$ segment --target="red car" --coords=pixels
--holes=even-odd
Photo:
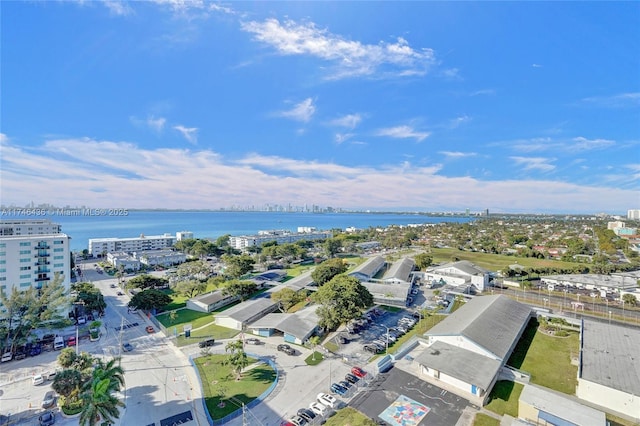
[[[75,346],[76,344],[76,338],[73,336],[69,336],[67,342],[67,346]]]
[[[366,376],[367,374],[368,373],[359,367],[356,366],[351,369],[351,373],[356,376],[360,378],[362,378]]]

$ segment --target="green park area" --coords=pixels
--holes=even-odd
[[[347,425],[352,426],[376,426],[377,423],[358,411],[350,407],[346,407],[337,411],[336,414],[331,417],[326,421],[325,426],[343,426]]]
[[[536,319],[532,319],[525,330],[507,364],[530,374],[532,383],[571,395],[575,393],[577,382],[577,366],[570,361],[578,356],[579,346],[579,337],[577,332],[568,332],[566,336],[558,337],[542,332]]]
[[[259,396],[269,388],[276,378],[276,373],[270,366],[255,359],[249,358],[250,365],[244,369],[240,380],[236,379],[231,366],[223,362],[229,357],[226,355],[208,355],[195,359],[203,389],[203,394],[208,411],[214,420],[222,418],[241,408],[243,403],[247,404]]]
[[[581,264],[549,259],[530,258],[478,252],[462,251],[455,248],[432,248],[430,253],[433,257],[433,263],[444,263],[453,261],[455,259],[469,261],[487,270],[498,271],[504,270],[508,266],[516,263],[525,268],[547,268],[566,269],[575,267]]]

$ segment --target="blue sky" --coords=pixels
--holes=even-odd
[[[348,209],[460,211],[575,213],[623,213],[640,205],[640,2],[211,2],[164,0],[141,2],[82,1],[1,3],[1,200],[3,204],[51,203],[57,205],[142,208],[182,208],[261,207],[267,204],[317,205]]]

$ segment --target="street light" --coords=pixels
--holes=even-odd
[[[389,327],[385,326],[387,325],[381,325],[387,330],[386,337],[386,341],[385,356],[388,352],[389,340]]]

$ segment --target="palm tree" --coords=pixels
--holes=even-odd
[[[225,346],[225,351],[230,353],[229,357],[224,361],[224,364],[232,365],[232,370],[236,375],[236,379],[240,380],[242,376],[242,369],[248,366],[250,362],[248,358],[246,353],[243,348],[243,340],[238,340],[236,341],[231,341]]]
[[[124,384],[124,371],[121,366],[116,364],[120,359],[114,358],[105,364],[102,360],[98,360],[92,375],[91,379],[84,384],[80,398],[83,403],[82,409],[79,420],[80,426],[95,426],[101,419],[106,423],[113,423],[115,419],[119,418],[119,407],[126,406],[113,394],[121,389]]]

